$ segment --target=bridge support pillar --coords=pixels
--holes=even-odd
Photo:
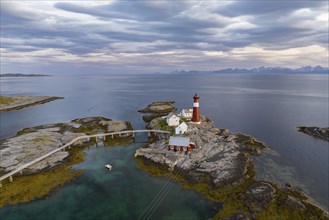
[[[151,137],[151,132],[148,132],[148,137]]]
[[[98,141],[98,137],[96,135],[95,140],[96,144]]]
[[[114,136],[113,137],[113,133],[111,136],[112,140]]]
[[[66,147],[69,149],[71,149],[71,146]]]
[[[133,143],[135,143],[136,139],[136,135],[135,132],[132,132]]]
[[[23,170],[20,170],[19,174],[20,172],[21,176],[23,174]]]
[[[121,133],[119,133],[119,137],[121,137]]]
[[[0,188],[2,188],[2,183],[0,181]]]
[[[13,182],[13,177],[11,175],[9,178],[9,182]]]

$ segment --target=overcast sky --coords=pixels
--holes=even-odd
[[[96,72],[169,72],[175,70],[210,70],[228,68],[249,68],[261,66],[282,66],[295,68],[305,65],[317,65],[328,66],[328,1],[311,0],[307,1],[294,0],[258,1],[247,0],[239,1],[188,1],[184,0],[112,1],[19,1],[1,0],[1,72],[44,73]]]

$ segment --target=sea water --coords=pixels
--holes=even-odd
[[[293,75],[273,74],[263,75],[225,74],[137,75],[107,75],[91,74],[89,75],[68,75],[34,78],[1,78],[1,95],[39,95],[62,96],[66,98],[41,105],[17,111],[1,113],[1,138],[12,136],[18,130],[26,127],[49,123],[64,122],[80,117],[101,116],[132,122],[135,129],[144,128],[145,124],[141,119],[141,114],[135,111],[153,101],[170,99],[175,100],[177,109],[192,107],[194,93],[199,92],[201,113],[212,119],[217,127],[229,129],[234,132],[241,132],[254,136],[265,143],[271,150],[258,157],[253,158],[257,172],[257,178],[273,181],[281,185],[288,183],[299,186],[321,206],[328,210],[328,142],[311,137],[296,130],[299,125],[328,127],[328,75]],[[88,206],[79,196],[92,199],[92,195],[97,195],[96,200],[103,201],[94,208],[95,213],[107,213],[108,206],[116,207],[121,218],[135,218],[148,201],[167,179],[151,176],[137,169],[132,156],[120,163],[122,167],[121,173],[113,176],[103,175],[105,159],[98,164],[97,160],[90,162],[90,158],[98,154],[101,148],[94,148],[86,152],[86,161],[78,165],[85,173],[77,180],[58,190],[47,199],[3,208],[0,212],[2,217],[31,213],[46,212],[47,210],[52,213],[63,211],[63,215],[79,211],[91,216],[87,210]],[[177,184],[173,187],[173,193],[168,195],[162,207],[153,215],[166,216],[170,219],[176,219],[167,213],[177,213],[181,216],[192,216],[196,219],[205,219],[211,212],[211,206],[192,191],[186,191]],[[116,151],[121,149],[120,157],[134,151],[136,145],[126,147],[103,148],[111,155]],[[120,180],[120,175],[132,175],[133,172],[139,174],[127,185]],[[104,186],[111,182],[105,178],[118,178],[113,192]],[[69,205],[72,200],[72,211],[61,208],[65,194]],[[195,196],[195,200],[200,200],[204,205],[198,203],[199,211],[191,204],[189,196]],[[128,185],[137,187],[135,194],[128,190]],[[104,178],[104,185],[100,186],[95,183]],[[106,196],[108,191],[112,195],[111,199]],[[175,197],[176,193],[181,198],[181,202]],[[175,206],[169,204],[174,201],[178,201]],[[148,178],[137,178],[145,174]],[[100,169],[93,168],[97,163]],[[88,181],[93,183],[89,188]],[[94,193],[99,189],[102,193]],[[99,198],[103,194],[105,198]]]

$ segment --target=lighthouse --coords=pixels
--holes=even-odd
[[[194,99],[193,108],[193,114],[191,122],[195,124],[200,124],[201,122],[200,116],[199,105],[199,98],[200,98],[197,93],[196,93],[193,98]]]

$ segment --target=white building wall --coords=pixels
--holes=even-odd
[[[175,116],[177,115],[172,115],[171,117],[167,118],[167,124],[170,126],[178,126],[179,124],[179,117]]]
[[[187,118],[192,118],[192,112],[193,112],[191,108],[190,111],[186,111],[186,109],[183,109],[181,113],[182,117]]]
[[[177,127],[175,129],[175,133],[176,135],[183,134],[187,131],[188,125],[187,127],[186,123],[182,122],[184,123],[182,123]]]

